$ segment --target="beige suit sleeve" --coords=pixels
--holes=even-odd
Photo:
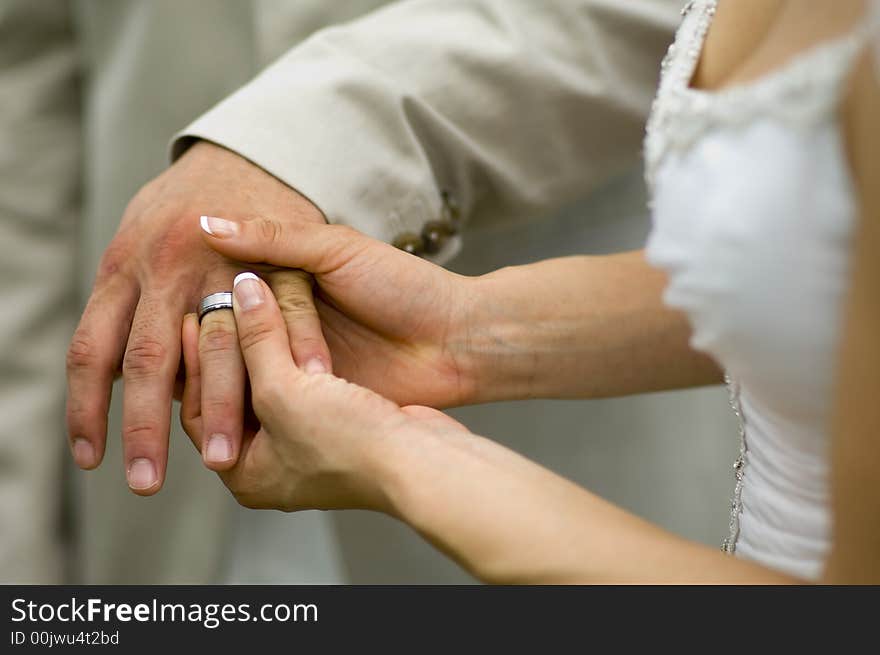
[[[441,212],[441,190],[451,193],[466,220],[510,220],[543,214],[573,201],[638,159],[645,119],[655,89],[660,60],[674,30],[681,2],[668,0],[413,0],[392,5],[351,23],[318,32],[184,130],[173,143],[173,156],[178,156],[195,137],[210,140],[242,154],[313,200],[331,222],[348,224],[388,242],[403,232],[416,232]]]

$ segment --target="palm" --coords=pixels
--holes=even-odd
[[[434,406],[453,406],[461,396],[459,371],[454,356],[443,344],[443,335],[416,340],[401,337],[397,334],[370,326],[350,318],[324,301],[318,300],[317,305],[326,339],[333,358],[334,373],[343,378],[369,388],[399,404],[422,404]]]

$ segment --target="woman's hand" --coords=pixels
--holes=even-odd
[[[701,545],[688,543],[650,525],[493,442],[472,434],[451,418],[426,407],[401,407],[373,392],[327,373],[308,373],[294,364],[283,316],[268,286],[251,273],[237,276],[234,291],[234,314],[239,342],[252,388],[253,424],[245,434],[240,457],[230,469],[218,473],[240,503],[248,507],[286,510],[358,508],[384,512],[401,519],[483,581],[504,583],[617,582],[780,582],[786,578]],[[183,396],[182,421],[196,448],[202,449],[198,340],[199,327],[195,315],[187,315],[183,328],[183,348],[187,377]]]
[[[385,444],[404,435],[412,436],[424,431],[467,431],[456,421],[435,410],[424,407],[401,407],[369,390],[324,372],[309,374],[297,367],[292,357],[285,323],[278,305],[269,287],[252,273],[237,276],[234,291],[234,312],[239,342],[251,384],[253,414],[249,419],[237,464],[219,474],[240,503],[251,508],[273,508],[283,510],[361,508],[395,513],[387,498],[382,462]],[[187,376],[181,408],[181,422],[197,448],[202,451],[200,376],[198,350],[199,326],[195,315],[187,315],[183,328],[183,349]]]
[[[343,226],[310,225],[292,230],[282,221],[266,218],[233,221],[203,216],[202,225],[208,245],[232,260],[303,270],[315,276],[315,304],[332,358],[333,373],[369,388],[399,403],[443,407],[472,403],[476,385],[469,356],[469,316],[476,301],[473,281]],[[278,300],[291,316],[290,305],[297,303],[297,298],[279,295]],[[310,298],[303,298],[306,311]]]

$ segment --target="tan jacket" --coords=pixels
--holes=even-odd
[[[526,220],[558,210],[637,163],[646,114],[654,93],[661,57],[676,23],[680,2],[651,0],[413,0],[393,5],[347,25],[318,32],[185,129],[174,143],[173,154],[180,155],[193,136],[214,141],[248,157],[311,199],[331,222],[346,223],[390,243],[404,232],[419,233],[425,223],[440,216],[441,190],[450,191],[466,219],[482,222]]]
[[[300,41],[315,30],[359,16],[384,3],[379,0],[251,0],[70,0],[4,0],[0,5],[0,297],[17,305],[0,320],[0,581],[58,580],[57,520],[65,451],[61,428],[64,350],[79,307],[90,286],[96,262],[114,233],[128,199],[167,164],[167,143],[183,127],[172,148],[179,155],[190,137],[208,138],[240,153],[310,197],[330,218],[390,241],[405,232],[417,232],[440,213],[440,191],[450,191],[471,223],[532,219],[566,205],[636,161],[661,56],[675,26],[680,0],[407,0]],[[232,501],[175,429],[166,487],[158,497],[145,500],[126,493],[118,441],[119,407],[114,403],[106,464],[94,474],[73,473],[77,491],[64,502],[75,509],[75,579],[91,582],[201,582],[217,580],[230,544]],[[309,513],[283,520],[310,530],[324,530]],[[320,540],[301,549],[328,550]],[[278,55],[279,59],[251,81],[257,72]],[[312,579],[305,563],[299,580]]]

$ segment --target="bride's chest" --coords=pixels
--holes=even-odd
[[[829,397],[846,287],[856,212],[845,155],[835,125],[824,125],[807,133],[786,128],[767,118],[733,130],[713,130],[684,151],[671,153],[655,171],[653,210],[654,227],[648,245],[648,260],[668,272],[667,303],[686,312],[692,323],[694,345],[714,355],[730,372],[786,414],[815,416],[824,413],[824,405],[815,401]]]
[[[654,226],[648,246],[648,259],[668,273],[667,303],[686,312],[692,322],[694,346],[712,353],[729,371],[784,414],[823,417],[834,365],[842,303],[848,279],[850,240],[856,216],[848,165],[834,108],[850,54],[846,44],[801,59],[787,69],[751,85],[716,94],[695,92],[687,88],[709,20],[711,3],[695,3],[703,6],[700,14],[687,17],[664,65],[663,79],[649,125],[645,146],[647,176],[651,189]]]
[[[814,400],[827,397],[834,363],[842,305],[848,280],[850,245],[856,214],[845,155],[835,125],[827,124],[808,132],[788,129],[771,119],[759,119],[733,130],[716,129],[700,138],[688,149],[668,154],[654,173],[653,229],[648,245],[648,259],[668,273],[667,303],[686,312],[692,323],[694,345],[714,355],[732,374],[775,403],[781,413],[822,414],[825,409]]]

